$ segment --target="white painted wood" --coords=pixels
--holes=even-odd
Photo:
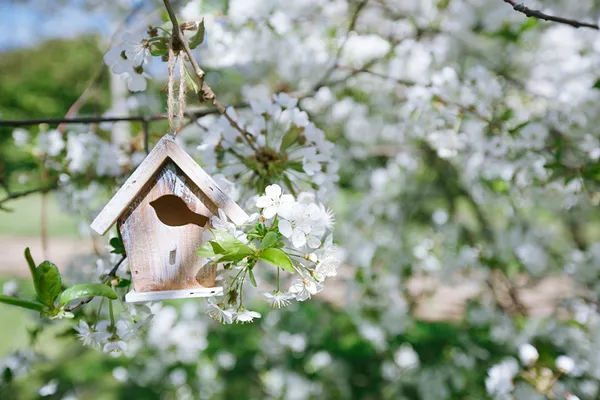
[[[216,207],[222,209],[225,213],[235,224],[240,225],[247,221],[249,217],[240,207],[219,188],[211,177],[175,142],[173,136],[165,135],[156,145],[151,152],[112,198],[91,224],[92,229],[103,236],[116,222],[161,167],[167,158],[171,158],[175,163],[197,186]]]
[[[193,298],[219,296],[223,295],[223,287],[214,287],[212,288],[199,288],[180,290],[174,290],[138,293],[134,290],[127,293],[125,298],[127,302],[131,303],[140,302],[147,302],[163,300]]]

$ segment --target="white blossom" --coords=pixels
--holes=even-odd
[[[570,374],[574,371],[575,367],[575,363],[573,359],[567,356],[563,355],[560,356],[556,358],[556,367],[557,367],[559,371],[568,375]]]
[[[266,298],[266,301],[269,306],[273,308],[279,308],[284,307],[290,304],[290,295],[276,290],[272,292],[267,292],[263,294]]]
[[[534,365],[538,358],[539,358],[539,354],[536,348],[530,344],[524,344],[519,347],[519,357],[521,361],[524,365],[529,366]]]
[[[493,366],[488,372],[488,376],[485,381],[486,388],[488,393],[493,396],[503,396],[509,394],[514,388],[513,380],[520,369],[515,359],[506,359],[501,362]]]
[[[288,194],[282,194],[282,190],[280,186],[276,184],[266,186],[265,195],[259,197],[255,204],[259,208],[263,208],[263,216],[266,218],[271,218],[275,216],[279,211],[281,206],[288,204],[292,204],[294,200],[292,195]]]
[[[235,318],[236,323],[247,323],[252,322],[254,318],[261,318],[261,314],[257,312],[245,309],[236,313]]]

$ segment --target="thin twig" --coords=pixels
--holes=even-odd
[[[110,279],[115,277],[116,272],[120,266],[126,258],[126,255],[123,255],[121,259],[118,262],[111,270],[102,280],[101,283],[107,283]],[[65,308],[65,311],[69,311],[70,312],[92,301],[94,297],[88,297],[83,299],[77,303],[71,306]]]
[[[238,131],[245,142],[255,151],[258,151],[254,144],[248,137],[248,133],[232,118],[227,114],[226,109],[217,99],[212,89],[205,81],[205,73],[196,60],[188,43],[180,29],[178,21],[172,6],[169,0],[163,0],[166,9],[173,26],[172,33],[174,45],[181,48],[186,54],[197,78],[200,80],[200,89],[197,94],[201,103],[209,101],[213,104],[220,114],[226,118],[232,127]]]
[[[531,18],[541,19],[542,20],[564,24],[577,28],[584,27],[593,29],[600,30],[599,24],[583,22],[572,19],[549,15],[544,13],[539,10],[529,8],[522,3],[518,3],[517,1],[513,0],[502,0],[506,3],[510,4],[514,10],[522,13]]]
[[[11,126],[15,127],[22,126],[31,126],[44,123],[51,124],[87,124],[107,122],[136,121],[147,122],[168,119],[168,114],[164,113],[146,116],[136,116],[106,117],[99,116],[91,117],[57,118],[45,118],[22,120],[0,120],[0,126]],[[213,109],[191,112],[186,112],[185,115],[189,118],[201,118],[201,117],[213,114],[220,113],[219,109]]]
[[[58,187],[58,184],[55,182],[52,184],[32,189],[21,192],[14,193],[10,192],[7,196],[0,201],[0,207],[1,209],[3,204],[11,200],[37,193],[46,193]]]
[[[334,57],[331,67],[327,70],[323,76],[315,85],[316,91],[324,85],[324,84],[330,77],[336,69],[343,52],[351,33],[354,31],[358,18],[361,12],[368,2],[368,0],[362,0],[356,7],[351,17],[349,25],[344,39]]]
[[[410,87],[418,85],[417,82],[405,80],[393,77],[364,68],[357,68],[340,65],[338,65],[337,68],[351,71],[353,75],[360,74],[358,73],[368,74],[383,79],[392,81],[400,85]],[[442,97],[438,94],[434,94],[434,100],[444,105],[457,107],[463,114],[471,114],[485,122],[490,123],[494,122],[484,115],[477,111],[477,110],[474,106],[468,107]],[[431,83],[427,85],[423,87],[431,87]]]

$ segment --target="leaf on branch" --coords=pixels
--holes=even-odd
[[[152,43],[151,44],[149,50],[150,50],[150,54],[153,56],[160,56],[167,55],[168,53],[168,47],[165,41],[157,41]]]
[[[196,254],[200,257],[203,257],[208,258],[213,257],[216,255],[210,242],[206,242],[198,249]]]
[[[255,279],[255,277],[253,273],[252,269],[249,268],[248,271],[248,273],[250,281],[254,287],[257,287],[257,283]]]
[[[31,255],[30,250],[28,247],[25,250],[25,257],[29,267],[32,277],[32,278],[35,282],[35,274],[36,266],[34,261]]]
[[[250,254],[246,253],[242,252],[243,253],[234,253],[228,254],[222,257],[217,260],[217,263],[228,262],[238,262],[247,257]]]
[[[296,273],[291,260],[286,253],[279,249],[275,248],[269,248],[262,251],[259,255],[260,259],[269,263],[277,266],[290,273]]]
[[[189,46],[191,49],[195,49],[197,47],[201,44],[202,44],[205,38],[205,29],[204,20],[202,19],[199,24],[198,27],[196,34],[193,36],[189,42]]]
[[[105,297],[112,300],[117,299],[117,295],[112,288],[104,284],[96,283],[91,283],[87,284],[78,284],[71,287],[67,289],[61,294],[60,299],[60,305],[64,305],[74,300],[82,298],[90,297],[94,297],[98,296]]]
[[[299,136],[297,129],[291,129],[283,136],[282,141],[280,148],[280,152],[285,152],[290,146],[296,142]]]
[[[217,254],[225,254],[228,252],[220,246],[217,241],[209,241],[209,242],[212,247],[214,253]]]
[[[275,232],[271,231],[266,234],[263,239],[259,247],[259,250],[263,250],[271,247],[277,242],[278,238],[278,234]]]
[[[45,306],[38,302],[26,300],[21,299],[13,297],[0,295],[0,303],[2,303],[20,307],[40,312],[44,310]]]
[[[38,298],[43,303],[52,308],[54,307],[54,302],[60,293],[61,291],[61,276],[56,265],[48,261],[44,261],[36,268],[35,277],[35,285]]]
[[[125,250],[124,245],[120,237],[115,237],[111,239],[110,239],[109,243],[113,248],[112,252],[110,253],[116,254],[125,255]]]
[[[185,74],[185,80],[188,86],[194,93],[198,93],[199,92],[199,88],[198,86],[189,72],[187,68],[184,68]]]

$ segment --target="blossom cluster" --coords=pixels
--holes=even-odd
[[[224,299],[218,301],[210,298],[208,314],[216,320],[223,323],[240,323],[249,322],[262,316],[257,312],[248,310],[243,303],[244,285],[247,280],[257,287],[255,274],[273,264],[277,270],[276,277],[276,289],[263,293],[267,303],[275,309],[289,305],[292,300],[304,301],[323,290],[323,283],[327,277],[335,276],[340,263],[332,239],[331,231],[334,225],[334,218],[332,212],[321,204],[315,202],[314,194],[303,192],[296,198],[290,194],[284,194],[281,187],[275,183],[266,187],[264,194],[256,199],[256,206],[261,211],[251,216],[246,229],[239,230],[234,224],[228,221],[224,212],[219,209],[219,215],[211,218],[212,229],[205,232],[206,243],[198,254],[207,256],[208,261],[224,266],[223,273],[219,278],[224,286]],[[282,270],[284,275],[297,274],[298,278],[292,280],[287,291],[281,291]]]
[[[262,190],[270,183],[277,182],[293,193],[304,191],[315,191],[321,199],[331,197],[338,178],[339,165],[333,154],[334,145],[326,139],[323,131],[310,122],[307,112],[298,108],[298,99],[286,93],[270,95],[268,90],[263,86],[244,88],[245,100],[250,104],[250,109],[237,111],[233,107],[227,108],[227,116],[220,116],[216,119],[205,118],[198,121],[208,132],[202,143],[198,148],[205,168],[212,173],[221,173],[236,180],[241,185]],[[244,141],[240,135],[245,135]],[[235,121],[235,125],[228,119]]]

